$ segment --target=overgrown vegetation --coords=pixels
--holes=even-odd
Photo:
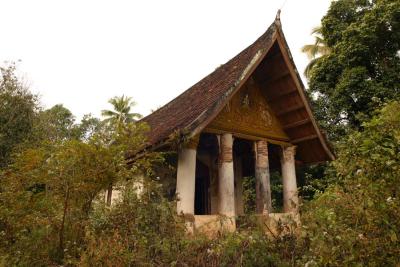
[[[310,93],[316,96],[314,106],[318,117],[332,139],[339,140],[352,128],[360,129],[363,121],[370,118],[374,110],[383,103],[400,98],[400,59],[399,55],[400,45],[400,2],[396,0],[341,0],[333,1],[327,13],[321,21],[322,26],[318,32],[322,34],[316,38],[322,39],[325,49],[329,51],[312,63],[312,67],[309,71]],[[316,42],[316,46],[321,45],[321,42]]]
[[[87,115],[78,124],[71,112],[60,104],[46,110],[41,107],[36,96],[17,78],[15,64],[9,64],[1,68],[0,87],[0,266],[398,266],[400,258],[400,104],[398,100],[400,84],[399,50],[400,2],[388,0],[365,1],[355,0],[333,1],[318,31],[327,54],[311,63],[308,69],[311,93],[314,97],[315,108],[321,122],[329,131],[335,141],[337,159],[326,166],[314,166],[303,171],[300,175],[303,186],[300,190],[303,200],[301,210],[302,226],[296,233],[287,229],[280,235],[268,235],[256,217],[240,218],[240,227],[236,233],[223,233],[211,239],[199,234],[194,236],[186,234],[183,218],[176,214],[175,203],[166,199],[166,195],[171,196],[170,186],[159,181],[152,171],[161,163],[166,164],[162,154],[142,150],[148,126],[135,120],[141,116],[130,111],[133,103],[129,97],[117,97],[109,100],[115,109],[103,111],[104,120]],[[244,179],[246,211],[250,213],[255,210],[255,179]],[[113,185],[119,187],[122,197],[110,208],[104,200],[106,191]],[[274,199],[280,199],[279,174],[271,174]],[[126,165],[126,155],[141,151],[141,157]],[[281,203],[275,201],[274,208],[278,211]],[[137,178],[144,173],[147,178]]]
[[[332,167],[335,172],[331,178],[337,181],[321,193],[306,205],[303,216],[304,232],[309,243],[307,259],[312,260],[322,265],[351,265],[355,263],[371,266],[396,266],[400,259],[400,245],[399,241],[400,227],[399,223],[400,213],[400,186],[400,123],[399,102],[393,102],[384,106],[381,111],[369,121],[363,124],[364,132],[352,132],[338,147],[338,159],[332,163]]]
[[[0,167],[4,167],[9,162],[11,153],[20,143],[29,138],[32,132],[35,117],[35,113],[38,107],[37,96],[29,92],[28,88],[15,76],[15,64],[9,64],[0,68],[1,75],[0,80]]]

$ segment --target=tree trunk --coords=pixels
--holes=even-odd
[[[65,221],[68,208],[68,203],[69,199],[70,189],[69,185],[67,183],[67,189],[65,198],[64,202],[64,206],[63,213],[62,221],[60,229],[59,238],[59,248],[62,255],[63,255],[64,251],[64,235]]]
[[[106,202],[107,206],[111,206],[112,198],[112,184],[110,183],[108,188],[107,191],[107,197]]]

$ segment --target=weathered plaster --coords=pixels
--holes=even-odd
[[[226,216],[231,217],[235,217],[235,203],[234,180],[234,173],[232,152],[233,138],[231,134],[222,134],[221,137],[221,143],[219,161],[219,180],[218,178],[219,184],[218,188],[219,190],[219,213]]]
[[[299,204],[296,178],[295,163],[295,156],[296,148],[294,145],[289,147],[282,147],[281,163],[282,169],[283,196],[283,208],[284,212],[297,212]]]

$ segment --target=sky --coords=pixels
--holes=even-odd
[[[56,104],[63,104],[79,119],[85,114],[91,113],[99,117],[102,109],[112,109],[107,102],[111,97],[124,95],[132,97],[137,104],[133,111],[146,115],[174,98],[244,49],[265,32],[274,19],[278,9],[282,9],[281,18],[283,30],[299,71],[303,71],[308,62],[307,58],[301,51],[302,45],[314,42],[310,33],[312,28],[319,25],[330,4],[330,0],[205,0],[198,1],[188,0],[148,0],[144,1],[122,0],[0,0],[0,65],[5,61],[19,61],[18,66],[19,74],[30,87],[33,92],[40,94],[42,106],[49,108]]]

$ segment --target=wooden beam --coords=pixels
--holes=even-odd
[[[320,140],[322,146],[330,159],[332,160],[336,159],[334,155],[321,132],[311,110],[310,105],[307,98],[305,93],[305,89],[300,77],[296,70],[293,60],[288,50],[288,46],[283,34],[281,28],[278,28],[278,34],[277,41],[286,64],[289,68],[289,70],[299,92],[300,96],[303,101],[305,105],[306,110],[309,115],[311,119],[317,134],[317,136]]]
[[[288,113],[299,110],[300,109],[305,108],[304,104],[302,103],[295,105],[283,110],[281,110],[275,114],[278,116],[281,116]]]
[[[265,58],[265,62],[268,64],[269,64],[271,63],[267,61],[277,60],[278,56],[279,57],[283,60],[284,60],[281,53],[280,49],[278,47],[277,51],[274,51],[274,53],[269,52],[266,56]]]
[[[284,63],[284,60],[282,56],[281,52],[278,45],[277,51],[274,52],[276,53],[270,54],[270,51],[267,53],[264,59],[260,64],[259,66],[262,68],[264,68],[270,66],[275,66],[277,61],[283,61]],[[260,76],[261,78],[264,76]]]
[[[291,143],[295,144],[310,140],[315,139],[319,138],[318,137],[318,135],[314,134],[315,135],[311,135],[296,139],[292,140]]]
[[[270,103],[272,103],[282,98],[283,97],[285,97],[293,93],[297,92],[297,89],[295,88],[293,88],[287,91],[282,92],[279,94],[275,95],[270,98],[267,97],[267,101]]]
[[[284,139],[276,136],[266,135],[259,136],[246,134],[247,133],[241,133],[229,131],[207,127],[203,130],[204,133],[219,134],[227,133],[232,132],[233,136],[239,138],[247,140],[257,141],[260,140],[266,140],[271,143],[281,145],[288,146],[292,145],[289,142],[289,138]]]
[[[258,82],[262,85],[268,84],[272,84],[282,79],[284,79],[289,76],[290,76],[290,71],[287,69],[286,69],[274,77],[271,77],[267,75],[266,76],[264,79],[259,79]]]
[[[305,119],[301,120],[302,121],[297,121],[283,126],[283,130],[284,128],[285,130],[293,128],[299,126],[306,124],[312,121],[308,118]]]

